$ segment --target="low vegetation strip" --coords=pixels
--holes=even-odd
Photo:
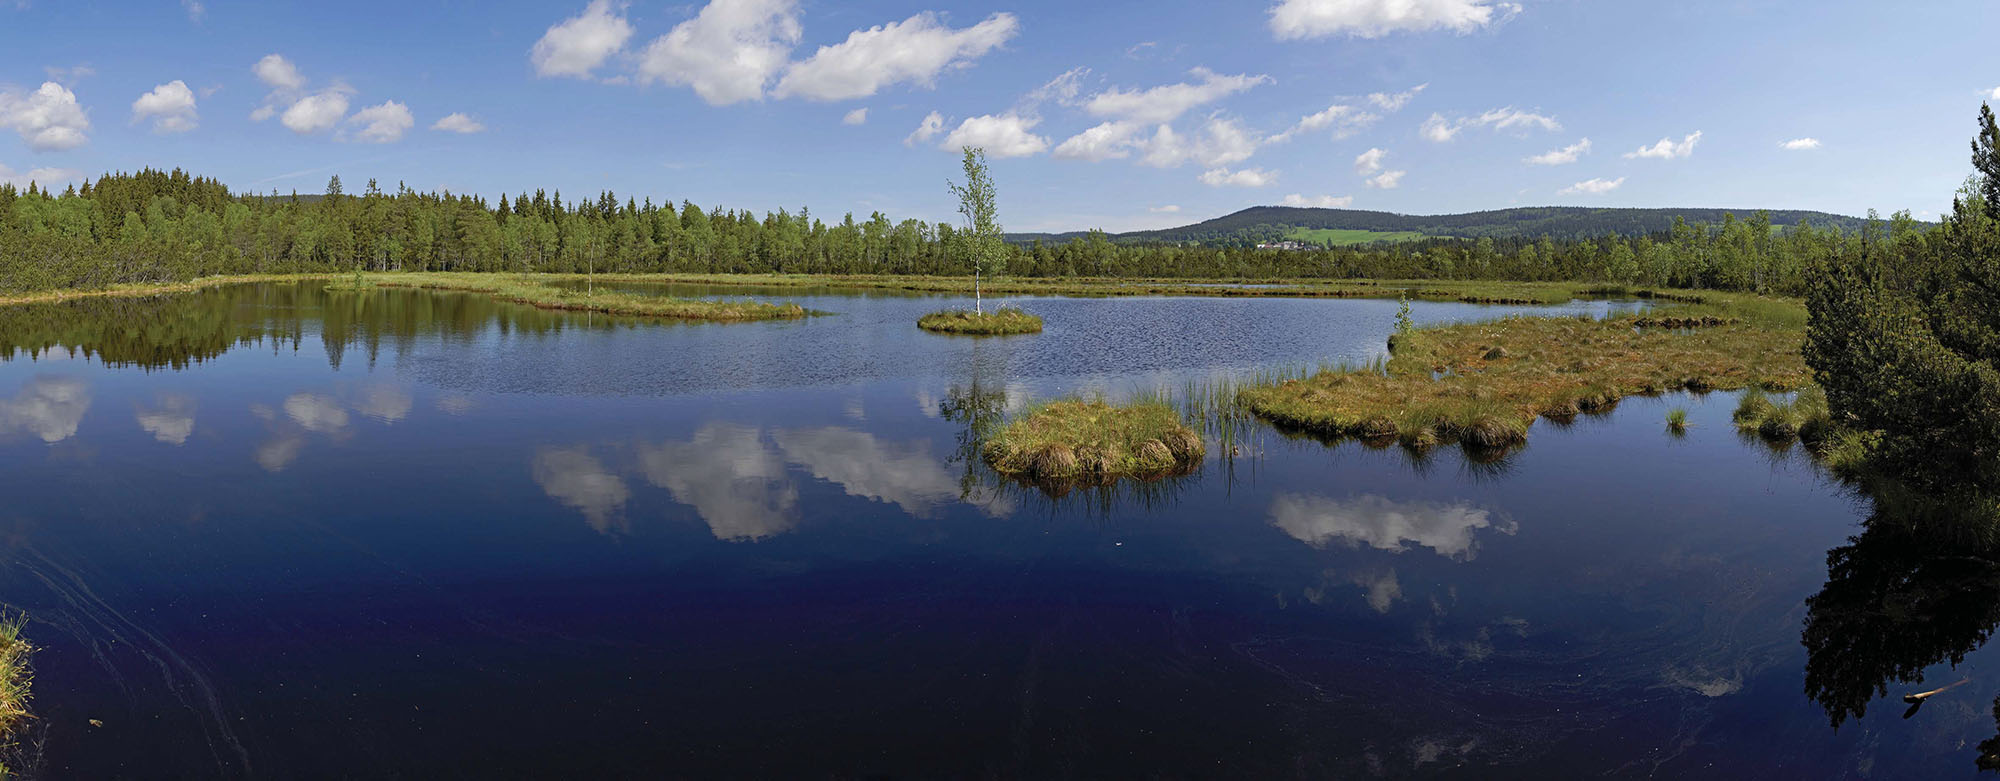
[[[1380,367],[1323,371],[1310,377],[1252,386],[1239,393],[1239,401],[1252,413],[1279,426],[1328,437],[1396,438],[1417,448],[1456,440],[1475,447],[1504,447],[1522,442],[1536,417],[1562,418],[1608,409],[1624,397],[1679,389],[1798,388],[1808,377],[1800,352],[1804,332],[1797,302],[1725,302],[1721,313],[1691,312],[1687,316],[1731,321],[1695,330],[1640,328],[1637,315],[1605,319],[1516,317],[1493,322],[1420,329],[1397,335],[1390,360]]]
[[[918,326],[924,330],[943,333],[978,335],[1000,335],[1038,333],[1043,330],[1043,322],[1041,318],[1017,308],[996,308],[983,313],[966,310],[946,310],[927,314],[918,319]]]
[[[386,287],[409,287],[487,294],[497,299],[553,310],[589,311],[610,314],[712,321],[748,321],[803,318],[814,313],[795,303],[776,304],[751,301],[702,300],[643,295],[609,290],[578,290],[559,286],[555,283],[573,280],[572,276],[559,276],[449,272],[423,273],[372,274],[368,279],[373,284]]]
[[[987,463],[1003,475],[1044,483],[1108,483],[1123,477],[1147,479],[1190,471],[1205,455],[1205,440],[1185,423],[1180,414],[1165,402],[1146,400],[1117,407],[1100,400],[1062,400],[1043,403],[1013,418],[981,446]]]
[[[14,731],[29,715],[28,705],[31,676],[28,662],[33,649],[21,634],[26,620],[24,615],[16,613],[9,615],[0,615],[0,747],[11,745]],[[4,764],[0,764],[0,778],[9,778],[9,772]]]

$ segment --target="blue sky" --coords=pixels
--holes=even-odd
[[[1610,2],[1603,0],[1258,0],[1254,2],[827,2],[820,0],[665,2],[130,3],[0,0],[0,179],[59,179],[146,166],[187,168],[243,191],[319,192],[333,172],[356,190],[367,180],[490,195],[544,187],[574,198],[600,191],[761,211],[804,206],[831,222],[845,212],[951,220],[945,180],[958,174],[948,143],[973,141],[990,148],[1008,230],[1131,229],[1187,223],[1254,205],[1286,202],[1429,214],[1525,205],[1700,206],[1939,212],[1965,176],[1977,102],[2000,98],[2000,2]]]

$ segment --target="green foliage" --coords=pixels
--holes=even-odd
[[[21,634],[27,620],[24,614],[17,613],[0,613],[0,753],[11,747],[14,732],[23,720],[29,718],[28,709],[32,676],[29,666],[29,658],[34,649]],[[12,777],[6,765],[0,763],[0,779]]]
[[[1675,407],[1666,413],[1666,422],[1669,430],[1675,433],[1684,433],[1688,427],[1688,411],[1681,407]]]
[[[964,219],[963,230],[959,237],[960,247],[975,277],[975,311],[983,311],[983,301],[978,288],[978,279],[1003,275],[1006,267],[1006,247],[1002,230],[997,221],[996,193],[983,149],[964,147],[962,164],[965,178],[963,185],[948,182],[948,188],[959,201],[958,211]]]
[[[1424,238],[1425,234],[1414,231],[1385,231],[1354,229],[1293,227],[1282,235],[1284,239],[1303,242],[1320,246],[1334,247],[1386,242],[1408,241]]]
[[[919,318],[918,324],[921,329],[935,332],[974,335],[997,335],[1038,333],[1043,330],[1043,322],[1041,318],[1017,308],[1005,307],[989,312],[978,312],[962,310],[947,310],[925,314]]]
[[[1142,400],[1118,407],[1099,400],[1067,400],[1044,402],[1015,417],[985,442],[981,452],[998,473],[1044,483],[1062,482],[1108,483],[1124,477],[1153,478],[1191,470],[1205,455],[1205,442],[1170,404],[1156,400]]]

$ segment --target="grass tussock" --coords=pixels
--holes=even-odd
[[[405,287],[478,293],[502,300],[553,310],[586,311],[617,315],[729,322],[804,318],[814,313],[795,303],[778,304],[750,301],[685,299],[606,290],[577,290],[555,284],[580,279],[578,275],[546,275],[456,272],[408,272],[372,276],[374,285],[385,287]]]
[[[1666,415],[1666,423],[1669,431],[1676,434],[1684,434],[1690,425],[1688,421],[1688,411],[1684,408],[1677,407],[1668,411]]]
[[[1240,399],[1252,413],[1277,425],[1322,436],[1373,439],[1394,437],[1415,445],[1456,440],[1475,448],[1505,448],[1524,441],[1530,424],[1540,416],[1562,422],[1577,415],[1607,412],[1624,397],[1682,390],[1702,391],[1750,387],[1795,388],[1804,384],[1808,373],[1800,356],[1804,328],[1781,325],[1789,319],[1761,311],[1751,317],[1728,310],[1721,315],[1730,323],[1688,330],[1637,327],[1638,316],[1608,318],[1511,318],[1493,322],[1418,329],[1411,338],[1399,339],[1382,370],[1325,371],[1310,377],[1244,389]]]
[[[918,321],[919,328],[929,331],[943,333],[975,335],[1000,335],[1038,333],[1043,330],[1042,318],[1015,307],[1003,307],[980,313],[968,310],[946,310],[923,315]]]
[[[1189,471],[1206,455],[1204,438],[1187,425],[1174,407],[1162,401],[1148,400],[1117,406],[1098,400],[1071,400],[1046,402],[1018,415],[985,441],[981,453],[994,470],[1007,476],[1045,483],[1107,483],[1123,478],[1151,479]]]
[[[1815,448],[1830,437],[1832,429],[1830,414],[1824,391],[1814,384],[1801,386],[1789,401],[1775,401],[1761,388],[1754,387],[1745,391],[1732,417],[1738,430],[1746,434],[1753,434],[1773,443],[1788,443],[1795,440]]]
[[[21,634],[26,621],[24,614],[15,613],[10,615],[0,615],[0,746],[9,745],[15,730],[22,720],[29,718],[29,691],[32,678],[28,662],[33,648]],[[10,775],[4,765],[0,765],[0,779]]]

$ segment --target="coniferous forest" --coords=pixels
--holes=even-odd
[[[179,170],[107,175],[60,192],[0,185],[0,293],[179,281],[207,275],[367,270],[643,273],[761,273],[969,275],[972,269],[957,226],[872,214],[859,222],[851,213],[830,225],[805,208],[764,213],[623,199],[610,192],[575,202],[544,190],[496,198],[382,189],[371,179],[359,193],[349,193],[336,175],[318,195],[237,195],[217,181]],[[1289,251],[1177,244],[1129,244],[1095,231],[1070,240],[1008,244],[1005,266],[1016,277],[1342,278],[1582,281],[1803,294],[1806,268],[1837,258],[1855,258],[1914,245],[1931,227],[1902,213],[1856,230],[1806,224],[1777,228],[1761,213],[1707,224],[1679,220],[1663,233],[1572,239],[1541,237],[1438,237],[1400,243]]]

